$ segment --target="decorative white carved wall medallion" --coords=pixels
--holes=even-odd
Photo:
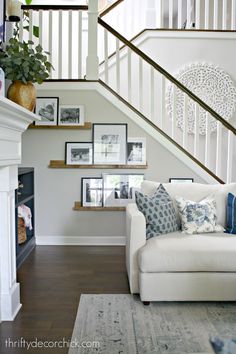
[[[236,89],[233,81],[229,75],[222,69],[210,63],[200,62],[202,63],[193,63],[186,66],[179,70],[179,71],[175,76],[178,80],[214,110],[227,121],[232,117],[236,107]],[[184,94],[180,89],[176,89],[176,110],[177,114],[176,118],[177,126],[183,130],[184,102]],[[188,100],[189,104],[188,105],[187,129],[188,133],[195,133],[195,102],[191,100]],[[168,115],[172,118],[173,112],[173,84],[171,84],[167,87],[166,94],[166,102]],[[206,111],[200,107],[199,112],[199,133],[203,136],[206,132]],[[217,122],[212,116],[210,119],[210,131],[213,132],[217,129]]]

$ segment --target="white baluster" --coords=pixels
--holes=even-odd
[[[219,8],[219,0],[214,0],[214,13],[213,26],[214,30],[220,29],[218,28],[218,24]]]
[[[188,97],[185,93],[184,95],[184,99],[183,116],[183,148],[185,149],[187,148],[188,132]]]
[[[108,61],[108,32],[104,27],[104,62],[105,78],[105,83],[108,84],[109,78]]]
[[[72,11],[70,10],[68,14],[68,27],[69,25],[68,32],[68,78],[71,79],[72,77],[72,57],[73,59],[72,52],[72,24],[73,26],[72,17]]]
[[[118,38],[116,38],[116,89],[119,94],[120,92],[120,42]]]
[[[39,43],[42,47],[43,45],[43,11],[41,10],[39,10]]]
[[[221,177],[222,163],[222,126],[220,122],[218,120],[217,125],[217,131],[216,148],[216,175],[219,177]]]
[[[227,160],[227,183],[233,182],[232,181],[232,174],[233,156],[233,134],[229,129],[228,131],[228,143]]]
[[[154,81],[154,69],[151,65],[150,68],[150,117],[152,121],[154,121],[155,113],[155,98]]]
[[[132,103],[132,89],[131,80],[132,74],[131,67],[132,69],[131,62],[131,50],[128,46],[128,102],[131,103]]]
[[[145,18],[145,22],[143,25],[145,26],[142,28],[156,28],[156,15],[155,0],[148,0],[147,2]],[[130,21],[130,17],[132,18],[134,16],[129,16],[129,18],[126,19],[126,23],[129,23]],[[125,11],[126,14],[129,15],[128,11]],[[132,14],[132,10],[131,8],[131,12]],[[131,4],[131,1],[130,2]]]
[[[163,131],[164,128],[165,116],[165,88],[166,84],[164,75],[161,75],[161,102],[160,104],[161,108],[160,123],[160,127]]]
[[[236,30],[236,0],[232,0],[231,15],[231,30]]]
[[[52,10],[49,10],[49,30],[48,35],[49,51],[50,55],[49,53],[49,60],[52,64],[53,58],[52,60],[53,56],[52,49],[53,33],[53,14]],[[52,72],[50,69],[50,77],[51,79]]]
[[[139,109],[142,113],[143,109],[143,60],[140,56],[139,58]]]
[[[173,103],[172,120],[172,129],[171,136],[174,141],[176,138],[176,125],[177,121],[176,123],[177,109],[177,102],[176,91],[177,89],[175,85],[173,85]]]
[[[195,102],[195,127],[194,144],[194,157],[197,158],[199,157],[199,107],[198,103]]]
[[[223,0],[223,4],[222,17],[222,29],[225,30],[227,29],[227,4],[228,4],[227,0]]]
[[[206,127],[205,144],[205,166],[209,168],[210,162],[210,116],[208,112],[206,112]]]
[[[82,11],[79,11],[78,14],[78,78],[81,79],[82,77]]]
[[[156,12],[158,16],[157,19],[157,28],[163,28],[163,1],[165,0],[155,0],[157,1],[156,4]]]
[[[195,22],[196,29],[200,29],[201,25],[201,5],[200,0],[194,0],[196,1],[195,4],[196,20],[196,24]]]
[[[33,39],[33,11],[31,10],[29,10],[29,40],[32,41]]]
[[[169,29],[172,29],[173,27],[173,0],[169,0]]]
[[[187,0],[187,24],[186,26],[188,29],[191,28],[191,24],[192,20],[191,22],[192,12],[192,2],[191,0]]]
[[[62,79],[63,74],[62,73],[62,57],[63,59],[62,44],[63,29],[62,18],[62,10],[60,10],[59,13],[59,19],[58,17],[59,23],[59,27],[58,44],[58,78],[61,79]],[[40,30],[41,32],[41,27]]]
[[[89,80],[97,80],[99,75],[98,74],[98,69],[99,61],[97,53],[97,31],[98,23],[97,25],[98,11],[98,0],[89,0],[88,21],[88,54],[86,62],[86,79]]]
[[[182,0],[178,0],[178,29],[181,29],[183,25],[183,18],[182,14],[183,6]]]
[[[205,23],[204,27],[205,29],[209,29],[209,0],[205,0]]]
[[[19,22],[19,41],[22,42],[23,40],[23,20],[22,20]],[[21,12],[21,19],[24,19],[23,18],[23,9]]]

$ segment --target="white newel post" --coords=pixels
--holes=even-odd
[[[147,4],[146,15],[146,28],[156,28],[157,22],[156,8],[155,4],[155,0],[148,0]]]
[[[35,115],[5,98],[0,97],[0,321],[13,321],[21,307],[20,298],[20,289],[19,285],[16,281],[16,250],[15,227],[15,190],[18,185],[18,178],[17,165],[21,163],[21,138],[22,134],[33,121],[37,119]]]
[[[88,55],[86,61],[86,79],[89,80],[98,80],[98,70],[99,60],[97,52],[98,44],[98,34],[97,36],[98,28],[98,21],[97,23],[98,15],[98,0],[89,0],[88,19]]]

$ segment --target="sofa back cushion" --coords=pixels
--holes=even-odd
[[[226,213],[227,199],[228,193],[236,194],[236,183],[226,184],[214,184],[214,185],[195,183],[190,184],[180,183],[162,183],[164,187],[167,191],[173,200],[177,213],[178,211],[175,201],[175,197],[182,197],[186,199],[198,202],[206,198],[210,195],[214,195],[216,202],[216,207],[217,223],[221,225],[226,229]],[[160,184],[160,182],[156,182],[145,180],[142,184],[141,188],[141,192],[150,196],[155,192],[157,188]]]

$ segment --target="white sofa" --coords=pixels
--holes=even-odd
[[[146,241],[146,224],[144,216],[138,209],[136,204],[128,204],[126,211],[127,233],[126,256],[126,263],[131,293],[139,293],[142,301],[146,303],[153,301],[236,301],[236,236],[223,233],[216,233],[192,235],[187,235],[179,231],[155,237]],[[191,184],[163,184],[167,191],[173,199],[178,196],[195,201],[199,201],[214,193],[217,205],[217,222],[226,227],[226,206],[227,196],[229,192],[236,194],[236,183],[225,185],[207,185],[195,183]],[[151,195],[156,191],[159,183],[144,180],[141,190],[144,194]]]

